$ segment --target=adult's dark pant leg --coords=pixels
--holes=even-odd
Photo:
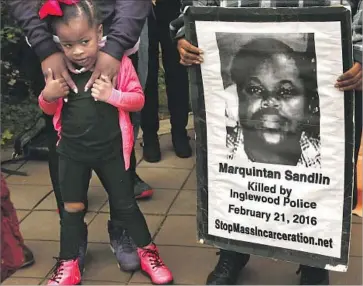
[[[56,145],[58,137],[54,129],[52,119],[54,117],[43,114],[46,124],[45,131],[47,134],[47,144],[49,152],[48,155],[49,172],[50,174],[52,185],[56,200],[60,216],[62,217],[64,206],[61,195],[60,191],[58,173],[58,155],[56,152]],[[37,56],[30,46],[24,45],[23,58],[27,60],[27,63],[23,65],[25,74],[30,81],[31,88],[36,96],[40,94],[44,88],[45,84],[44,78],[39,60]]]
[[[148,25],[149,45],[148,52],[149,50],[148,73],[145,89],[145,103],[143,108],[141,112],[141,127],[143,131],[144,138],[148,136],[155,137],[159,129],[159,123],[158,110],[159,106],[158,95],[158,83],[159,61],[159,33],[157,25],[156,20],[151,14],[148,18]]]
[[[47,134],[47,144],[49,152],[48,155],[48,159],[49,171],[51,179],[53,189],[57,204],[57,206],[61,219],[63,214],[64,206],[60,191],[59,182],[58,159],[58,155],[56,151],[56,145],[58,137],[53,125],[53,117],[43,114],[46,124],[45,130]],[[44,77],[42,72],[41,65],[37,56],[33,50],[28,45],[24,45],[22,55],[25,60],[26,58],[26,64],[22,65],[26,76],[30,81],[31,88],[36,96],[40,94],[44,88],[45,84]],[[87,198],[85,198],[85,202],[86,210],[87,212],[87,204],[88,206]]]
[[[169,26],[170,22],[178,17],[180,9],[180,0],[171,0],[158,3],[156,7],[157,27],[159,32],[162,54],[163,65],[165,70],[165,79],[168,102],[168,106],[171,118],[170,119],[173,134],[184,134],[188,122],[189,104],[188,81],[187,71],[185,67],[180,64],[180,57],[177,48],[176,43],[171,40]]]

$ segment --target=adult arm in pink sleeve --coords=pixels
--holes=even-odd
[[[107,101],[110,104],[125,111],[130,112],[135,112],[139,111],[143,108],[145,99],[144,98],[144,94],[136,72],[133,66],[131,61],[128,57],[124,56],[121,63],[120,68],[118,79],[118,88],[114,89],[110,97]]]
[[[56,112],[59,104],[59,100],[63,100],[61,98],[56,100],[57,101],[49,102],[48,102],[44,99],[43,94],[40,94],[39,98],[38,96],[38,102],[41,109],[45,114],[50,115],[54,115]]]

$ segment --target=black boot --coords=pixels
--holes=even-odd
[[[150,198],[153,194],[153,189],[136,174],[136,171],[134,174],[134,194],[136,199],[143,199]]]
[[[224,250],[220,250],[220,252],[216,255],[220,255],[219,260],[214,270],[208,276],[206,284],[209,285],[236,285],[240,270],[246,265],[249,260],[250,255],[229,251]]]
[[[320,268],[310,267],[311,266],[300,265],[299,270],[298,268],[297,274],[301,273],[300,281],[300,285],[329,285],[329,274],[328,270]]]
[[[25,245],[21,246],[23,247],[24,261],[23,265],[19,268],[24,268],[33,265],[35,261],[34,256],[31,250]]]
[[[161,156],[160,145],[159,140],[157,134],[153,135],[145,135],[144,133],[143,140],[143,156],[144,160],[150,163],[155,163],[160,161],[161,160]]]
[[[179,158],[188,158],[192,156],[192,150],[190,144],[190,138],[187,134],[187,130],[178,131],[174,131],[173,129],[172,134],[172,141],[175,153]]]

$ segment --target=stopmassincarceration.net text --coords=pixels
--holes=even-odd
[[[255,236],[263,237],[273,239],[296,242],[306,244],[319,246],[327,248],[333,248],[333,238],[326,239],[309,236],[304,235],[302,232],[293,234],[274,231],[270,231],[261,229],[256,226],[254,227],[248,227],[244,226],[239,223],[226,223],[216,218],[215,223],[215,228],[219,230],[227,231],[229,233],[233,232]]]

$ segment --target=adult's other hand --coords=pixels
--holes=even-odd
[[[201,55],[204,53],[197,47],[196,47],[183,38],[178,40],[177,48],[181,58],[180,62],[182,65],[189,66],[193,64],[200,64],[203,62],[203,58]]]
[[[67,65],[64,54],[60,52],[58,52],[51,55],[44,60],[42,61],[41,65],[44,76],[45,76],[45,78],[49,71],[49,69],[51,69],[53,74],[54,79],[64,79],[68,86],[76,93],[78,93],[78,91],[77,87],[72,79],[69,74]]]
[[[360,63],[356,62],[351,69],[350,69],[338,78],[337,82],[335,86],[335,87],[340,89],[341,91],[352,90],[362,90],[362,66]]]
[[[97,79],[101,78],[101,74],[102,75],[110,79],[112,82],[113,87],[116,87],[117,77],[120,67],[120,61],[108,54],[104,52],[100,51],[91,77],[85,87],[85,91],[92,87],[96,79]]]

